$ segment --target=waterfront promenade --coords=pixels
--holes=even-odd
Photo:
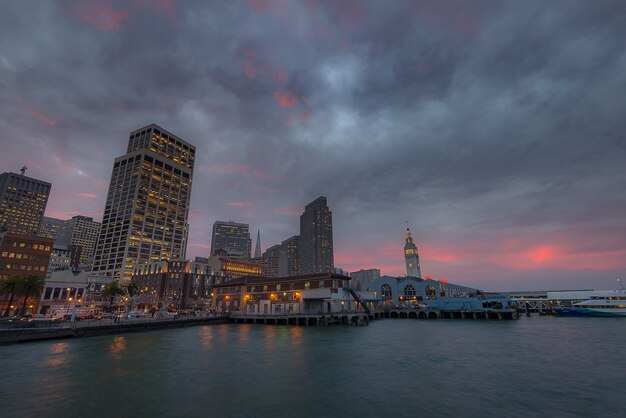
[[[43,340],[81,337],[139,332],[141,332],[171,328],[177,328],[226,322],[229,318],[225,314],[216,316],[202,316],[198,317],[192,316],[177,318],[166,319],[146,317],[142,318],[122,319],[116,322],[112,319],[100,320],[84,320],[72,322],[68,321],[35,321],[31,322],[17,321],[10,323],[4,321],[0,328],[0,344],[10,344]]]

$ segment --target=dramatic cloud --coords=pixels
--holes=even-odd
[[[423,273],[436,278],[493,290],[547,288],[612,288],[626,268],[626,95],[626,4],[618,0],[551,2],[539,1],[310,1],[254,0],[237,2],[109,1],[50,1],[31,7],[29,2],[10,0],[0,5],[0,170],[15,171],[27,164],[28,174],[54,183],[46,215],[66,218],[79,213],[101,219],[114,157],[124,154],[129,131],[154,121],[197,146],[198,158],[194,174],[188,256],[207,255],[212,222],[232,219],[261,229],[264,249],[297,233],[303,206],[321,194],[327,196],[333,213],[336,264],[348,270],[379,268],[386,274],[403,274],[402,245],[407,220],[420,248]]]

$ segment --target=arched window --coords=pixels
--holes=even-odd
[[[407,297],[411,297],[416,296],[416,291],[414,287],[410,284],[409,284],[404,287],[404,296]]]
[[[431,298],[435,298],[436,300],[436,289],[434,285],[427,285],[425,288],[426,297]]]
[[[388,299],[392,298],[392,291],[391,287],[387,284],[383,284],[381,288],[381,294],[384,299]]]

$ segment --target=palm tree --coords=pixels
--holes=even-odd
[[[28,301],[31,295],[39,297],[44,288],[44,278],[39,276],[34,276],[25,276],[21,277],[19,286],[19,290],[24,294],[24,301],[22,307],[22,315],[25,315]]]
[[[9,315],[14,298],[16,294],[20,289],[21,277],[19,276],[10,276],[0,281],[0,294],[9,294],[9,300],[5,311],[3,316],[5,317]]]

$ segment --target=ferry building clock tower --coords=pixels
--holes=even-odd
[[[409,227],[406,231],[406,242],[404,248],[404,253],[406,268],[407,276],[421,278],[421,273],[420,268],[419,257],[416,245],[414,244]]]

